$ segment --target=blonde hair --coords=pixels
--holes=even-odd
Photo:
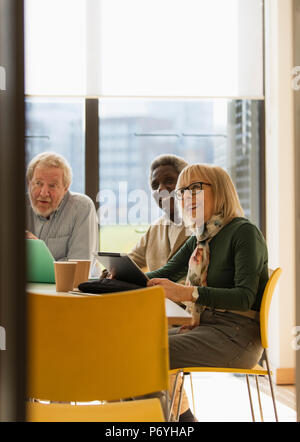
[[[54,167],[59,168],[63,170],[63,183],[65,188],[69,188],[72,181],[72,170],[69,164],[65,158],[59,154],[51,152],[44,152],[39,154],[32,159],[27,167],[26,178],[28,184],[31,181],[34,174],[34,171],[37,166],[50,167]]]
[[[185,167],[179,175],[176,188],[178,189],[189,185],[193,182],[201,181],[206,182],[211,185],[214,197],[214,214],[218,214],[221,213],[224,218],[224,224],[236,217],[244,217],[244,212],[241,206],[237,192],[232,180],[228,173],[225,170],[218,166],[205,164],[194,164]]]

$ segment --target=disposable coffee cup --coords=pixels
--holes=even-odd
[[[73,290],[74,285],[75,275],[77,264],[77,262],[70,262],[64,261],[66,262],[54,262],[56,289],[57,292],[67,292],[71,290]]]
[[[73,288],[78,288],[78,285],[84,282],[88,281],[91,263],[91,260],[70,259],[68,262],[76,262],[77,264],[75,275],[74,284]]]

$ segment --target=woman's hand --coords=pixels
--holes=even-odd
[[[177,303],[187,301],[191,301],[193,300],[192,296],[193,288],[176,283],[164,278],[154,278],[148,281],[147,286],[152,286],[159,285],[163,287],[165,291],[165,297]]]
[[[111,274],[110,273],[107,269],[104,269],[102,272],[101,277],[100,275],[100,280],[103,279],[113,279]]]

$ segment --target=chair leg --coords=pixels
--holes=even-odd
[[[264,423],[263,414],[261,402],[260,391],[259,386],[258,377],[259,376],[255,375],[256,385],[257,389],[257,393],[259,405],[261,419],[262,423],[263,421]]]
[[[176,374],[176,375],[173,387],[172,395],[169,408],[169,414],[168,421],[170,422],[175,399],[176,388],[177,388],[178,377],[180,373],[180,369]]]
[[[170,406],[169,392],[167,391],[166,390],[164,396],[161,400],[163,410],[165,419],[166,421],[170,421],[168,419],[170,415],[170,410],[169,412]]]
[[[249,399],[251,411],[252,419],[253,422],[255,422],[255,416],[253,406],[251,391],[250,387],[249,378],[248,374],[246,374],[246,379],[248,390]]]
[[[182,379],[182,384],[181,384],[179,400],[177,412],[176,417],[176,422],[180,421],[179,420],[180,411],[181,407],[182,398],[184,383],[185,376],[183,372]]]
[[[273,404],[274,411],[275,417],[276,422],[278,422],[278,417],[276,403],[275,396],[273,388],[273,384],[270,369],[268,357],[266,349],[265,351],[265,358],[267,367],[269,383],[270,387]]]
[[[189,375],[190,377],[191,391],[192,395],[193,409],[194,416],[196,416],[195,412],[195,408],[194,393],[192,378],[192,374],[190,371]]]

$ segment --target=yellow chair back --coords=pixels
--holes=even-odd
[[[169,365],[167,331],[167,322],[165,310],[164,290],[159,286],[132,291],[98,296],[62,296],[28,293],[28,381],[27,396],[35,399],[68,402],[85,402],[97,400],[111,401],[168,389],[168,373]]]
[[[268,348],[268,323],[270,306],[274,291],[279,278],[282,272],[282,268],[278,268],[273,271],[266,285],[262,299],[260,311],[260,322],[261,340],[263,348]]]
[[[163,422],[165,421],[160,401],[158,398],[153,398],[149,399],[108,403],[97,405],[82,405],[60,404],[53,403],[49,404],[34,402],[27,402],[27,421],[30,422]]]

